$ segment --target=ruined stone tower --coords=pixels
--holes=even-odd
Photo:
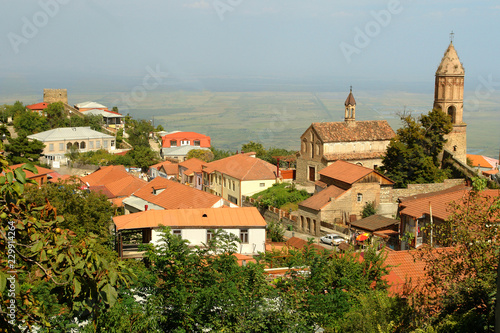
[[[445,137],[448,141],[445,145],[444,149],[450,151],[460,162],[466,163],[466,125],[463,121],[463,103],[464,81],[464,68],[451,41],[448,47],[435,74],[435,86],[434,109],[440,109],[451,117],[453,127],[452,131]]]
[[[44,89],[43,97],[43,101],[47,103],[49,103],[62,102],[67,104],[68,102],[67,89]]]

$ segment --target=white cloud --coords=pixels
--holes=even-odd
[[[188,8],[199,9],[205,9],[210,7],[210,4],[205,0],[201,0],[190,4],[184,4],[183,6]]]

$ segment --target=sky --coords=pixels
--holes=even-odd
[[[171,89],[245,89],[253,87],[257,89],[282,89],[346,91],[351,84],[359,90],[395,90],[421,92],[433,92],[435,71],[450,41],[450,32],[454,31],[453,42],[466,71],[466,91],[484,90],[491,94],[500,88],[500,68],[497,61],[500,48],[500,3],[492,0],[355,0],[107,0],[0,0],[0,94],[14,90],[39,91],[44,88],[71,88],[75,90],[110,89],[130,89],[139,86],[155,89],[157,81]],[[246,85],[233,84],[239,80],[248,80]]]

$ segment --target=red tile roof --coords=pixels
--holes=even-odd
[[[26,106],[26,108],[27,108],[31,110],[43,110],[47,108],[49,104],[50,103],[40,102],[42,103],[38,103]]]
[[[167,209],[207,208],[210,208],[220,201],[222,198],[206,192],[169,180],[157,176],[155,179],[145,185],[134,193],[133,196]],[[162,190],[155,194],[153,189]]]
[[[378,121],[356,121],[349,124],[345,122],[332,122],[312,123],[312,127],[319,136],[323,143],[338,142],[374,141],[383,141],[392,139],[395,135],[395,133],[386,120],[380,120]]]
[[[208,163],[206,167],[202,170],[205,172],[210,173],[217,171],[242,181],[257,180],[267,180],[276,179],[276,166],[269,163],[258,158],[249,156],[253,153],[246,153],[242,154],[237,154],[223,159]]]
[[[105,186],[108,191],[113,194],[113,197],[121,197],[130,195],[147,183],[147,182],[126,172],[125,167],[121,165],[117,166],[110,166],[102,167],[89,175],[81,178],[82,181],[90,186]]]
[[[410,216],[414,218],[419,218],[425,214],[430,215],[430,210],[432,207],[432,216],[444,220],[446,220],[452,212],[449,206],[452,202],[458,203],[467,195],[470,188],[463,186],[456,186],[446,190],[430,193],[423,195],[414,196],[414,199],[402,198],[400,205],[401,210],[399,214]],[[480,193],[485,196],[496,197],[500,195],[500,190],[486,190]]]
[[[149,169],[154,169],[159,170],[161,166],[173,164],[171,161],[164,161],[160,162],[156,164],[150,166]]]
[[[338,160],[320,171],[319,174],[327,177],[333,179],[339,180],[345,183],[349,184],[353,184],[358,180],[370,174],[376,172],[372,169],[371,169],[351,163],[340,160]]]
[[[169,176],[175,175],[176,177],[178,174],[178,170],[179,164],[175,163],[170,163],[172,164],[163,164],[159,169],[159,171],[163,171],[162,170]]]
[[[496,165],[492,165],[489,161],[485,159],[485,157],[481,155],[477,155],[467,154],[467,158],[471,160],[472,164],[473,167],[477,167],[488,168],[492,169],[497,166]]]
[[[196,158],[192,158],[180,163],[178,165],[187,169],[184,173],[187,175],[191,175],[193,173],[202,173],[202,167],[207,165],[207,163],[203,161]]]
[[[308,246],[308,241],[305,240],[297,237],[292,237],[287,241],[285,242],[286,246],[291,247],[297,249],[302,249],[307,246]],[[316,252],[320,253],[327,250],[327,249],[318,244],[312,243],[309,245],[316,250]]]
[[[24,170],[27,179],[30,179],[38,177],[38,176],[47,175],[54,172],[54,170],[49,169],[34,165],[38,172],[35,174],[30,171],[26,170]],[[16,169],[20,168],[20,167],[25,165],[27,163],[20,163],[22,164],[11,165],[6,168],[6,172],[12,171],[12,172]]]
[[[259,212],[255,207],[243,207],[245,208],[221,209],[214,208],[192,209],[158,210],[151,210],[114,217],[113,220],[117,230],[148,228],[154,228],[160,225],[168,226],[174,228],[191,228],[195,227],[202,228],[213,228],[246,227],[250,228],[257,227],[265,227],[267,224]]]
[[[162,147],[165,148],[171,147],[170,142],[172,140],[177,141],[177,146],[181,145],[181,141],[190,141],[190,145],[194,147],[194,141],[199,139],[200,143],[200,147],[206,148],[210,148],[211,144],[210,141],[210,137],[205,135],[193,132],[178,132],[174,133],[168,134],[162,137]]]
[[[324,207],[331,202],[331,198],[335,199],[343,195],[346,191],[336,186],[331,185],[307,199],[299,203],[298,205],[304,207],[320,211]]]

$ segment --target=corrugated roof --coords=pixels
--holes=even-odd
[[[318,135],[323,143],[340,142],[372,141],[383,141],[392,139],[395,135],[395,133],[386,120],[379,120],[377,121],[356,121],[349,124],[345,122],[331,122],[313,123],[311,125]]]
[[[210,173],[217,171],[243,181],[256,180],[267,180],[276,179],[276,168],[274,165],[255,157],[250,157],[251,153],[246,153],[244,154],[237,154],[223,159],[208,163],[206,167],[202,171]]]
[[[84,115],[100,115],[107,118],[123,118],[126,117],[118,113],[100,109],[92,109],[83,112]]]
[[[265,227],[267,224],[259,212],[255,207],[243,207],[245,208],[222,209],[214,208],[192,209],[158,210],[153,210],[114,217],[113,220],[118,230],[150,228],[154,228],[160,225],[168,226],[172,228],[212,228],[245,227],[249,228],[258,227]]]
[[[84,108],[85,109],[98,109],[107,108],[107,107],[101,104],[95,102],[89,101],[86,102],[75,104],[75,107],[78,109]]]
[[[351,223],[352,227],[358,228],[369,231],[374,231],[396,225],[400,223],[400,221],[395,219],[385,217],[381,215],[373,215]]]
[[[26,136],[30,139],[35,139],[44,142],[51,141],[72,140],[101,139],[114,139],[114,136],[113,136],[96,131],[93,130],[89,127],[65,127],[61,128],[58,128]]]
[[[316,210],[320,210],[330,202],[332,198],[336,198],[335,199],[339,197],[346,192],[346,191],[336,186],[331,185],[307,199],[297,205]]]
[[[165,209],[176,209],[199,208],[210,208],[222,199],[222,198],[206,192],[160,177],[157,177],[135,192],[131,197],[136,197],[164,208]],[[153,189],[157,190],[155,195]],[[126,203],[127,199],[123,201]]]
[[[351,163],[340,160],[338,160],[320,171],[319,174],[327,177],[333,179],[339,180],[345,183],[350,184],[354,183],[358,180],[370,174],[376,172],[372,169],[368,168]]]

